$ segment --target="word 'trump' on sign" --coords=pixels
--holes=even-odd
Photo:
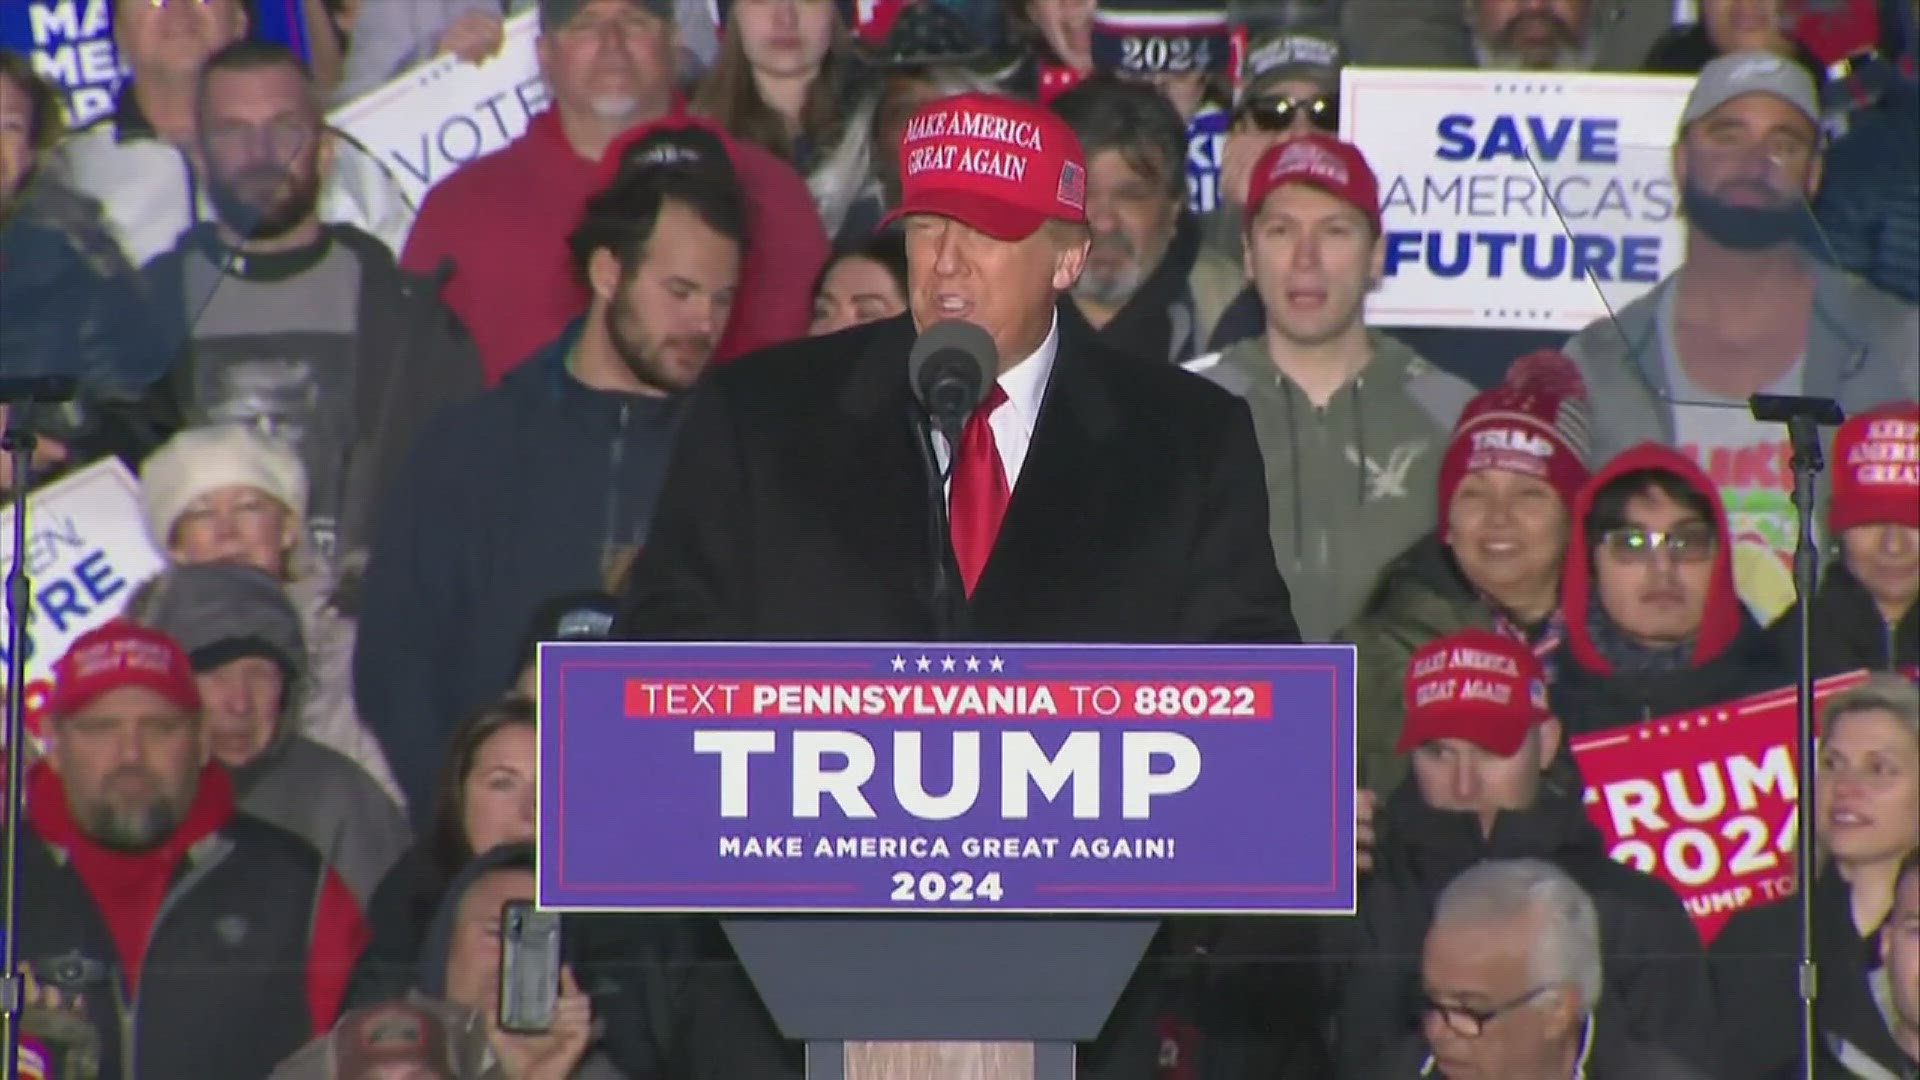
[[[1787,688],[1631,727],[1578,737],[1569,744],[1587,786],[1583,800],[1614,859],[1667,882],[1684,902],[1704,942],[1711,942],[1734,913],[1795,894],[1798,797],[1797,691]],[[1816,712],[1830,697],[1865,682],[1865,671],[1821,679],[1815,686]]]
[[[1354,653],[1350,646],[691,645],[586,643],[541,646],[540,904],[564,909],[738,912],[1160,913],[1199,912],[1351,913],[1354,905]]]

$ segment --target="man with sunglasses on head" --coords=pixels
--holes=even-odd
[[[1345,60],[1344,49],[1334,37],[1310,32],[1275,32],[1254,38],[1241,66],[1239,90],[1221,154],[1218,208],[1203,221],[1207,247],[1240,262],[1245,253],[1247,202],[1256,165],[1272,147],[1310,136],[1334,137],[1338,133],[1340,72]],[[1262,333],[1267,321],[1260,292],[1248,283],[1220,314],[1207,347],[1213,351]]]
[[[1710,1075],[1666,1048],[1641,1044],[1622,1034],[1613,1016],[1613,965],[1605,947],[1607,906],[1603,897],[1590,896],[1572,876],[1550,863],[1529,858],[1486,861],[1458,876],[1439,897],[1431,930],[1426,935],[1420,961],[1419,1040],[1378,1064],[1367,1080],[1563,1080],[1709,1080]]]
[[[1551,771],[1564,745],[1563,727],[1549,707],[1545,670],[1528,645],[1489,630],[1471,629],[1434,640],[1413,653],[1404,681],[1406,720],[1396,750],[1408,758],[1409,774],[1380,809],[1373,870],[1362,881],[1357,920],[1345,927],[1333,924],[1328,956],[1351,958],[1341,971],[1337,1050],[1342,1080],[1428,1075],[1460,1080],[1505,1080],[1614,1075],[1536,1071],[1554,1040],[1542,1037],[1558,1023],[1611,1051],[1623,1042],[1666,1047],[1705,1068],[1711,1043],[1696,1036],[1712,1022],[1708,972],[1697,934],[1679,898],[1662,882],[1611,859],[1580,801],[1580,788]],[[1430,933],[1437,901],[1490,860],[1537,860],[1591,897],[1599,910],[1588,932],[1606,961],[1603,996],[1595,954],[1594,984],[1564,1016],[1550,1008],[1532,1016],[1511,1015],[1534,985],[1507,985],[1493,962],[1426,972],[1429,1002],[1423,1025],[1415,969],[1422,942],[1451,932],[1444,922]],[[1411,1040],[1423,1031],[1441,1068],[1421,1074],[1382,1066],[1381,1052]],[[1513,933],[1495,952],[1521,948],[1526,935]]]
[[[1267,150],[1281,142],[1312,133],[1334,135],[1338,132],[1340,70],[1344,59],[1339,42],[1329,37],[1306,33],[1274,33],[1254,40],[1241,66],[1239,90],[1221,156],[1220,203],[1207,239],[1224,253],[1239,257],[1242,243],[1242,219],[1254,165]]]
[[[1619,455],[1593,477],[1575,500],[1561,595],[1568,629],[1553,688],[1555,710],[1571,736],[1607,730],[1738,699],[1779,685],[1791,678],[1769,641],[1736,594],[1727,514],[1719,490],[1700,467],[1674,448],[1646,442]]]

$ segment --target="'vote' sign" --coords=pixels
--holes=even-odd
[[[1353,907],[1353,653],[1351,647],[753,646],[588,644],[541,647],[541,903],[549,907],[662,911],[1341,912]]]

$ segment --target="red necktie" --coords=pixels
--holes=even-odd
[[[1004,390],[995,382],[985,402],[974,410],[964,427],[953,469],[949,497],[949,520],[952,545],[969,597],[987,562],[1010,497],[1010,490],[989,422],[992,412],[1008,400]]]

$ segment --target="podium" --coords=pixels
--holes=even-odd
[[[1169,646],[619,643],[541,645],[538,903],[547,910],[700,914],[717,918],[754,991],[784,1038],[806,1044],[807,1080],[1072,1080],[1076,1044],[1098,1040],[1166,915],[1350,914],[1354,907],[1354,649],[1350,646]]]
[[[807,1043],[807,1080],[1074,1080],[1074,1043],[1095,1040],[1159,927],[1152,919],[916,918],[883,917],[870,919],[753,918],[724,919],[721,924],[754,987],[786,1038]]]

